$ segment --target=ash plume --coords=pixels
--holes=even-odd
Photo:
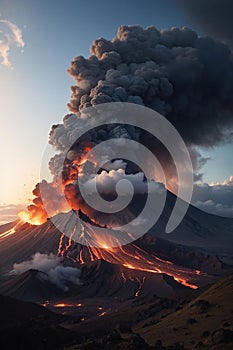
[[[175,28],[160,31],[152,26],[145,29],[138,26],[122,26],[118,29],[117,36],[110,41],[103,38],[95,40],[90,49],[90,57],[77,56],[72,62],[68,71],[75,81],[75,85],[71,87],[72,94],[68,107],[71,113],[65,116],[62,124],[53,125],[50,132],[49,142],[58,153],[49,161],[49,168],[54,179],[52,184],[47,184],[49,193],[50,189],[61,192],[56,180],[62,172],[63,188],[67,193],[79,176],[78,166],[86,152],[95,145],[110,138],[126,138],[143,142],[155,153],[165,170],[166,177],[170,183],[169,189],[176,193],[176,176],[175,167],[169,154],[159,142],[139,128],[127,125],[108,125],[96,128],[82,136],[79,140],[75,139],[75,130],[81,130],[86,120],[82,118],[82,111],[89,107],[108,102],[127,102],[143,105],[157,111],[166,117],[175,127],[189,147],[195,171],[196,181],[201,179],[201,167],[207,160],[197,151],[197,147],[211,147],[232,140],[233,113],[233,66],[232,53],[229,47],[220,42],[208,37],[199,37],[195,31],[185,27],[181,29]],[[33,206],[28,208],[32,212],[34,207],[44,210],[40,193],[36,193]],[[139,171],[128,165],[121,167],[126,171],[125,175]],[[64,203],[58,205],[55,199],[56,210],[60,210]],[[67,148],[70,144],[74,145],[68,151]],[[108,167],[108,171],[115,168]],[[65,164],[62,163],[65,155]],[[124,159],[119,161],[124,163]]]
[[[231,0],[224,0],[220,1],[216,0],[188,0],[190,1],[182,0],[177,0],[180,7],[187,15],[190,20],[201,28],[205,34],[210,35],[229,44],[233,48],[233,24],[232,20],[233,8],[233,4]]]
[[[138,103],[154,109],[165,116],[177,129],[186,142],[193,145],[212,146],[219,142],[224,141],[227,135],[227,128],[232,126],[232,112],[233,104],[232,99],[233,65],[231,51],[227,46],[208,37],[201,38],[192,30],[188,28],[166,30],[158,31],[154,26],[143,29],[138,26],[121,26],[118,30],[117,36],[111,41],[101,38],[94,41],[90,49],[91,55],[87,60],[81,56],[76,57],[72,62],[68,71],[75,80],[76,85],[72,87],[72,93],[71,100],[68,106],[71,112],[77,113],[84,108],[100,103],[117,101]],[[51,142],[60,147],[60,143],[65,141],[65,137],[58,140],[53,138]],[[72,117],[67,117],[63,125],[68,124],[67,118],[72,123]],[[56,128],[51,132],[56,134]]]

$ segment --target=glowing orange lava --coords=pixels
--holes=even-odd
[[[140,271],[145,273],[161,274],[165,274],[174,278],[174,280],[189,288],[196,289],[199,287],[195,283],[199,278],[198,276],[204,276],[204,274],[198,270],[194,270],[177,265],[170,261],[161,258],[154,254],[145,251],[137,245],[133,244],[116,247],[110,247],[101,237],[101,242],[98,241],[101,248],[97,247],[89,247],[81,246],[77,247],[74,242],[70,242],[70,240],[62,235],[60,241],[58,252],[59,255],[67,256],[71,257],[72,253],[67,254],[67,243],[70,251],[76,252],[72,259],[82,264],[89,261],[93,262],[101,259],[110,263],[120,265],[128,269]],[[135,294],[136,297],[140,295],[145,280],[141,277],[137,280],[139,287]],[[121,278],[124,284],[127,282],[127,277],[123,270],[121,272]],[[94,228],[90,228],[91,234],[95,235],[95,231]],[[96,238],[100,239],[98,234]]]
[[[139,283],[139,287],[135,294],[135,297],[138,297],[139,296],[141,291],[142,291],[143,285],[145,281],[145,277],[144,276],[142,280],[138,279],[137,279]]]
[[[101,317],[107,314],[107,312],[103,312],[98,316]]]
[[[32,215],[28,212],[24,211],[20,211],[18,214],[18,216],[20,219],[22,221],[26,223],[26,222],[33,225],[40,225],[44,223],[47,219],[47,217],[37,215],[35,216]]]
[[[53,306],[59,308],[70,307],[74,306],[72,304],[60,303],[56,303],[58,304],[54,304]]]

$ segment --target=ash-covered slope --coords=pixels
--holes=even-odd
[[[163,274],[155,274],[145,271],[141,271],[129,269],[121,265],[112,264],[103,260],[98,260],[83,267],[82,272],[82,281],[85,287],[85,297],[91,297],[95,296],[104,297],[116,296],[123,299],[147,295],[148,294],[154,293],[159,296],[170,296],[176,291],[185,289],[186,288],[167,275]]]
[[[55,254],[57,253],[57,249],[61,233],[55,229],[54,225],[49,221],[39,226],[35,226],[25,223],[19,222],[11,228],[14,232],[6,237],[0,237],[0,277],[7,273],[11,271],[14,263],[19,263],[27,260],[31,258],[31,256],[37,252],[45,253],[49,253],[51,252]]]

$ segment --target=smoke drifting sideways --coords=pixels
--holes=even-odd
[[[32,192],[35,196],[33,204],[28,207],[28,213],[21,213],[21,218],[27,216],[27,222],[35,223],[35,212],[41,224],[47,216],[44,206],[54,207],[54,215],[68,205],[59,199],[62,192],[70,194],[73,190],[72,198],[79,198],[75,184],[80,172],[80,166],[85,160],[85,154],[95,145],[109,138],[129,138],[144,144],[154,152],[163,166],[169,189],[175,193],[177,189],[176,173],[173,161],[163,145],[142,130],[129,125],[106,125],[86,133],[80,140],[74,140],[75,130],[80,129],[85,121],[81,116],[82,111],[89,107],[108,102],[127,102],[146,106],[162,114],[173,124],[189,148],[195,172],[195,179],[200,180],[202,175],[199,171],[207,159],[203,158],[198,150],[199,147],[212,147],[232,140],[233,112],[233,66],[232,53],[228,46],[209,37],[198,37],[197,33],[190,29],[185,27],[181,29],[175,28],[159,31],[153,25],[145,29],[138,26],[122,26],[118,28],[117,36],[110,41],[103,38],[95,40],[90,49],[90,58],[79,56],[72,61],[68,73],[75,79],[75,85],[71,87],[72,94],[68,107],[71,113],[65,116],[62,124],[53,125],[50,132],[49,143],[53,146],[57,153],[49,162],[49,168],[54,178],[52,183],[43,182]],[[125,160],[118,160],[119,165],[116,169],[116,162],[108,162],[107,171],[124,169],[124,176],[140,171],[128,165],[121,166]],[[40,186],[46,187],[46,195],[42,202]],[[63,181],[60,185],[57,179],[62,172]],[[66,150],[69,144],[73,144],[72,149]],[[66,159],[63,165],[64,154],[66,154]]]
[[[216,0],[208,1],[210,0],[177,0],[178,5],[180,5],[180,9],[184,11],[192,22],[200,27],[204,33],[212,36],[225,42],[233,48],[233,25],[232,20],[233,8],[233,4],[231,0],[224,0],[220,1]]]
[[[80,285],[81,283],[80,278],[81,274],[80,270],[76,268],[67,266],[66,267],[61,264],[61,258],[56,256],[52,253],[48,254],[44,254],[37,252],[32,256],[31,260],[26,261],[19,263],[15,263],[11,272],[11,274],[15,275],[21,274],[31,269],[34,269],[42,272],[46,274],[49,281],[54,284],[61,289],[65,291],[69,290],[69,284]]]

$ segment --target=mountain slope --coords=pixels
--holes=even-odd
[[[233,280],[233,276],[230,276],[216,283],[183,308],[169,315],[156,324],[143,329],[136,329],[147,342],[151,345],[155,343],[155,339],[159,339],[167,346],[181,340],[183,345],[188,349],[200,342],[200,348],[209,349],[232,349],[233,345],[233,309],[232,302]]]
[[[29,350],[33,349],[38,350],[44,349],[57,350],[64,349],[64,346],[74,343],[75,335],[71,332],[62,327],[62,323],[67,319],[63,316],[49,311],[38,305],[31,303],[19,301],[9,297],[0,296],[0,348],[6,350]]]
[[[185,216],[179,225],[172,233],[168,234],[165,233],[165,228],[176,200],[176,196],[168,191],[167,194],[167,198],[165,206],[161,216],[156,224],[149,232],[150,235],[157,237],[186,246],[199,248],[204,251],[214,255],[228,255],[233,256],[233,218],[227,218],[209,214],[191,205],[190,204]]]
[[[47,274],[36,270],[31,269],[19,275],[14,276],[0,285],[0,294],[9,296],[18,299],[26,301],[42,302],[51,298],[62,297],[64,293],[57,287],[49,281]]]
[[[144,271],[132,270],[120,265],[112,264],[102,260],[98,260],[83,267],[82,272],[82,281],[85,286],[85,291],[84,293],[86,297],[100,296],[104,297],[115,296],[124,299],[147,295],[153,293],[159,296],[171,296],[176,291],[186,289],[186,288],[172,278],[164,274],[154,274]]]
[[[127,305],[122,309],[107,314],[102,318],[86,321],[71,327],[82,336],[83,342],[77,341],[76,345],[69,347],[68,350],[107,349],[117,350],[121,349],[128,350],[134,349],[153,350],[192,350],[196,349],[211,350],[231,350],[233,346],[233,314],[232,303],[233,275],[232,275],[201,291],[194,291],[187,293],[182,293],[173,298],[159,298],[154,296],[138,299],[131,305]]]

